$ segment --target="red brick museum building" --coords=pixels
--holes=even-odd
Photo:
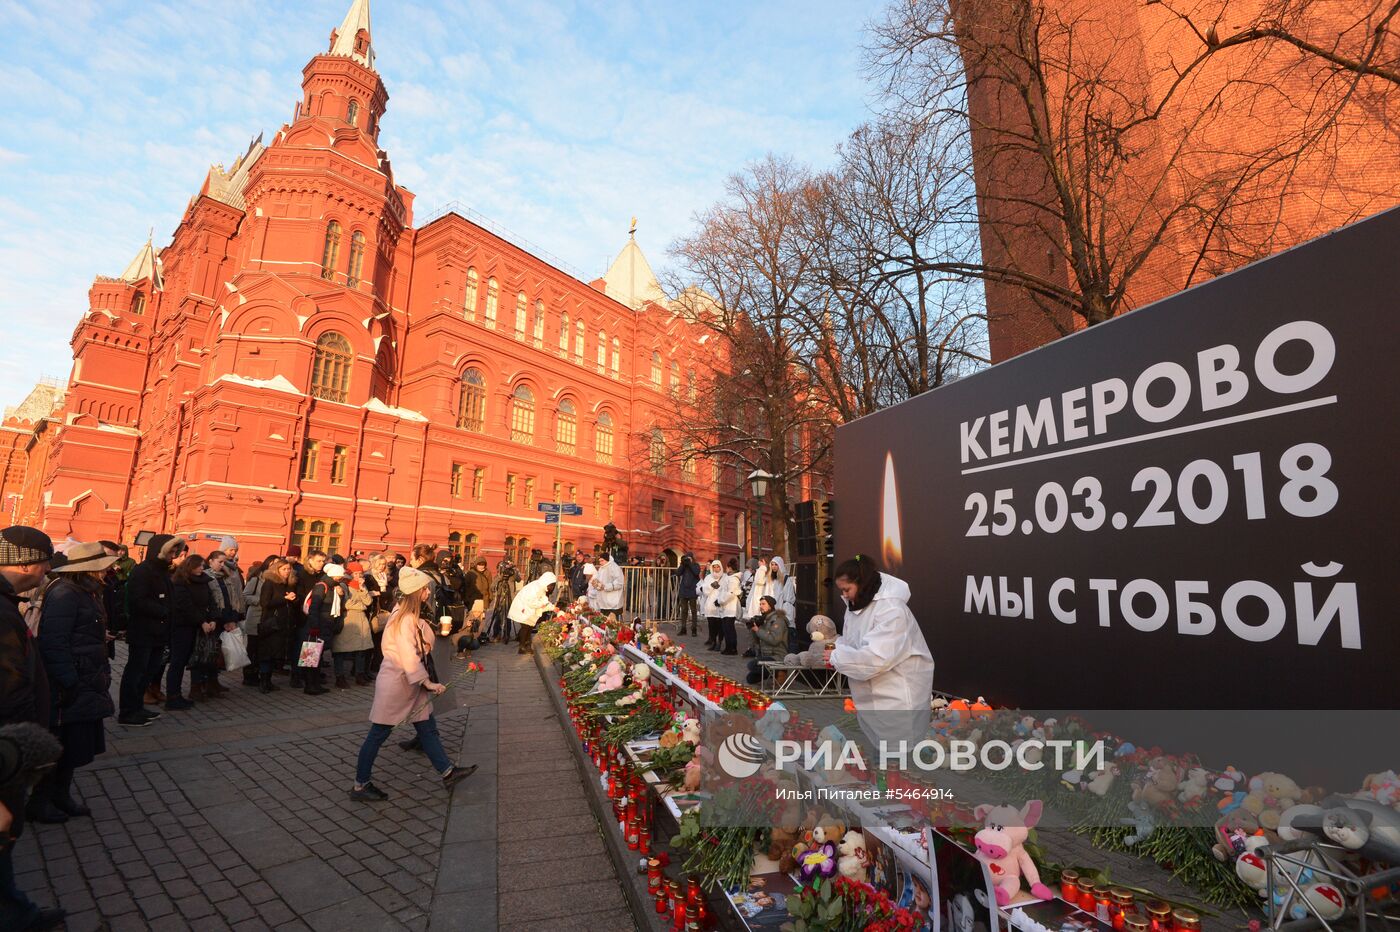
[[[743,476],[652,447],[652,429],[682,416],[699,380],[721,364],[704,329],[674,314],[637,244],[630,238],[604,279],[585,283],[453,210],[415,226],[413,193],[398,185],[377,138],[390,96],[375,69],[367,0],[356,0],[325,51],[307,63],[294,116],[264,143],[260,137],[231,167],[212,167],[166,248],[146,244],[121,276],[97,277],[72,339],[73,365],[67,389],[41,385],[0,427],[1,500],[11,521],[39,525],[55,538],[133,540],[140,530],[238,536],[251,559],[297,544],[340,550],[403,550],[422,540],[494,557],[553,547],[554,533],[536,509],[540,501],[577,501],[585,512],[564,527],[565,546],[595,544],[611,520],[639,553],[738,554],[744,521]]]

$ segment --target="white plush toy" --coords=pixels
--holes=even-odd
[[[701,730],[699,721],[695,719],[685,719],[682,725],[682,729],[681,733],[683,741],[689,742],[692,746],[699,747],[701,740]]]
[[[1204,795],[1208,789],[1208,772],[1203,768],[1197,767],[1189,770],[1186,780],[1180,785],[1178,795],[1181,802],[1188,802]]]
[[[838,869],[841,874],[858,883],[866,883],[869,864],[869,858],[864,834],[856,830],[849,830],[845,835],[838,847],[839,856]]]

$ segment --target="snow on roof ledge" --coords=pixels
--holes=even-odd
[[[304,394],[283,376],[279,374],[269,379],[255,379],[235,374],[225,374],[218,377],[214,382],[227,382],[251,387],[266,388],[277,391],[299,395]]]
[[[123,434],[131,436],[140,436],[140,431],[135,428],[101,422],[97,425],[96,429],[100,431]]]
[[[391,407],[376,398],[372,398],[363,406],[367,410],[404,419],[422,422],[427,422],[428,418],[424,415],[411,409]]]

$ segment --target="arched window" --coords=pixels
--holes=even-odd
[[[465,319],[473,322],[477,310],[479,283],[479,276],[475,267],[468,268],[464,300]]]
[[[561,313],[561,321],[559,335],[558,351],[561,356],[566,356],[568,351],[568,344],[570,332],[570,318],[567,310]]]
[[[479,542],[479,536],[474,533],[468,533],[463,537],[462,548],[462,558],[463,566],[469,567],[474,564],[479,554],[480,547]]]
[[[614,435],[613,420],[610,414],[605,411],[599,414],[595,431],[595,446],[596,458],[599,463],[612,464]]]
[[[603,373],[605,369],[608,343],[606,330],[599,330],[596,356],[596,368],[599,373]]]
[[[356,124],[359,110],[359,102],[355,99],[351,97],[347,106],[346,121],[352,125]]]
[[[347,400],[353,357],[351,345],[346,337],[334,331],[326,331],[317,341],[314,356],[310,392],[313,397],[334,402],[343,402]]]
[[[338,258],[341,235],[341,226],[336,220],[328,222],[323,252],[322,277],[327,280],[333,280],[334,273]]]
[[[651,380],[654,386],[659,390],[662,386],[662,359],[659,351],[653,351],[651,358]]]
[[[650,433],[649,450],[650,465],[653,472],[659,476],[664,470],[666,459],[666,447],[663,432],[658,428],[653,428]]]
[[[575,361],[581,364],[584,357],[586,327],[583,320],[579,319],[576,323],[575,344],[574,351]]]
[[[480,432],[484,429],[486,393],[484,377],[479,369],[469,368],[463,372],[460,383],[459,412],[457,422],[458,427],[473,431]]]
[[[525,339],[527,323],[528,303],[525,293],[522,291],[517,294],[515,310],[515,334],[516,338],[523,341]]]
[[[495,277],[488,278],[485,314],[485,325],[489,328],[494,329],[496,324],[499,293],[499,286]]]
[[[347,285],[352,288],[356,288],[362,276],[365,245],[365,237],[363,232],[357,231],[352,235],[349,257],[347,280]]]
[[[511,437],[514,442],[527,444],[533,443],[534,431],[535,405],[534,394],[528,386],[521,384],[513,391],[511,413]]]
[[[614,337],[612,341],[610,367],[612,375],[615,379],[619,376],[620,370],[620,338]]]
[[[514,560],[515,554],[515,536],[506,536],[504,542],[504,555],[505,559]]]
[[[536,348],[542,348],[544,336],[544,326],[545,308],[543,300],[536,300],[534,307],[534,315],[532,335],[533,343]]]
[[[679,362],[673,359],[670,365],[670,391],[673,396],[679,396],[681,385],[681,372]]]
[[[560,401],[556,417],[556,442],[558,451],[568,455],[572,455],[576,452],[577,430],[577,415],[576,408],[572,400],[565,398]]]
[[[146,307],[147,300],[145,294],[138,291],[134,297],[130,312],[134,315],[139,315],[143,314]]]
[[[517,539],[515,551],[513,555],[513,560],[518,568],[524,569],[528,567],[531,549],[530,540],[524,536]]]

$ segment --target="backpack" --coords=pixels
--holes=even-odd
[[[318,586],[326,587],[326,592],[329,592],[329,587],[323,582],[318,581],[313,585],[304,598],[301,609],[303,616],[309,616],[311,612],[312,598]]]

